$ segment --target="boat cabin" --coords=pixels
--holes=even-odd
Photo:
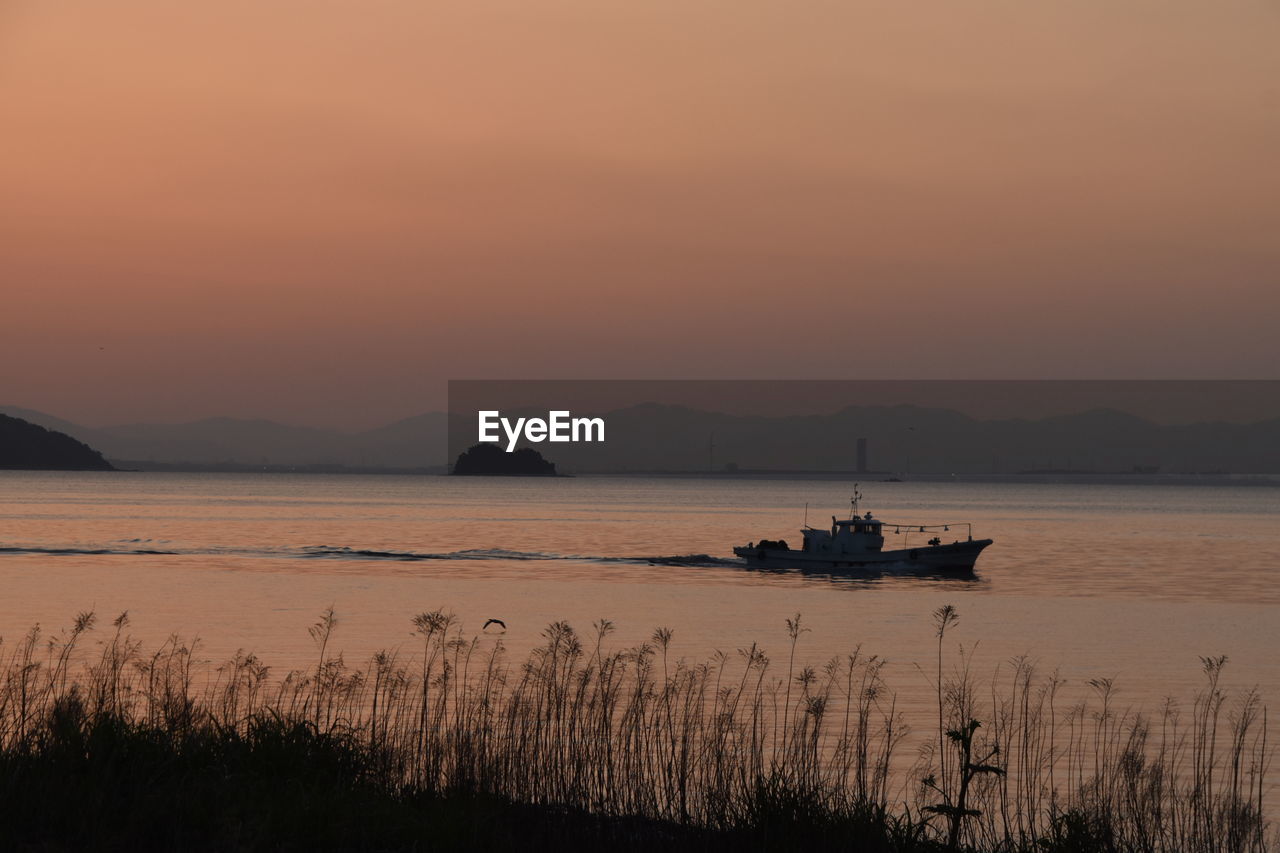
[[[842,554],[873,553],[882,551],[884,540],[881,521],[873,518],[871,513],[867,512],[864,516],[857,516],[844,520],[838,520],[833,517],[830,531],[810,527],[803,530],[803,552],[821,554]]]

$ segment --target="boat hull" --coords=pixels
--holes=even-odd
[[[735,547],[733,553],[747,561],[750,566],[765,568],[786,568],[827,572],[840,571],[854,572],[862,570],[880,573],[895,571],[906,573],[918,572],[933,573],[973,573],[975,564],[980,554],[994,540],[982,539],[890,551],[836,554],[816,553],[786,549]]]

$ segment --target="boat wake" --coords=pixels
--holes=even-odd
[[[57,555],[176,555],[181,553],[176,551],[137,548],[133,549],[116,548],[80,547],[70,546],[64,547],[16,546],[0,546],[0,554],[34,554]]]
[[[511,561],[562,561],[698,567],[741,567],[744,561],[734,558],[722,558],[704,554],[649,556],[570,555],[544,552],[528,552],[503,549],[470,549],[448,552],[424,552],[366,549],[355,549],[347,547],[315,546],[304,549],[304,556],[319,558],[426,561],[506,560]]]
[[[234,556],[250,558],[287,558],[417,562],[444,561],[509,561],[518,562],[551,561],[706,568],[743,566],[743,560],[700,554],[641,556],[582,555],[503,549],[469,549],[439,552],[366,548],[321,545],[298,548],[286,547],[267,549],[221,547],[166,548],[128,547],[148,540],[124,540],[115,546],[79,545],[30,545],[12,544],[0,545],[0,555],[91,556]]]
[[[312,546],[302,549],[302,556],[318,558],[421,561],[458,560],[534,560],[557,559],[557,555],[528,552],[511,551],[503,549],[470,549],[451,552],[423,552],[353,548],[345,546]]]

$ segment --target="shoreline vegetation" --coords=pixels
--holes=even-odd
[[[378,652],[364,665],[351,665],[334,649],[338,617],[329,609],[311,628],[316,660],[305,670],[277,674],[254,655],[241,652],[221,666],[197,663],[197,645],[174,637],[152,650],[130,637],[127,613],[100,631],[91,612],[54,637],[36,629],[0,644],[0,840],[8,850],[490,849],[507,844],[525,849],[971,851],[1141,851],[1186,853],[1278,850],[1264,800],[1271,753],[1265,708],[1256,689],[1232,693],[1220,685],[1226,657],[1203,657],[1204,686],[1185,702],[1168,701],[1151,715],[1120,707],[1110,679],[1071,685],[1020,657],[981,677],[963,650],[951,652],[946,633],[960,616],[949,605],[933,612],[938,658],[921,668],[936,695],[936,723],[917,731],[908,727],[883,672],[885,660],[856,649],[819,667],[803,665],[805,628],[799,615],[786,621],[785,643],[775,657],[756,645],[693,662],[671,656],[672,631],[660,628],[638,648],[610,649],[611,622],[601,620],[584,636],[565,623],[552,623],[525,660],[509,660],[501,641],[485,646],[442,610],[416,615],[412,647]]]

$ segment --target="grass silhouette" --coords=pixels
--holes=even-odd
[[[1226,658],[1204,658],[1205,685],[1185,710],[1170,700],[1153,717],[1117,708],[1112,683],[1098,679],[1069,704],[1061,680],[1018,658],[980,684],[963,653],[948,670],[943,637],[956,612],[938,612],[938,732],[910,733],[884,678],[882,660],[855,650],[818,668],[796,664],[803,629],[799,615],[786,621],[788,648],[781,668],[757,645],[694,662],[670,658],[671,630],[660,629],[638,648],[610,649],[611,623],[602,619],[585,638],[564,622],[551,624],[526,659],[510,663],[501,642],[485,648],[449,614],[436,610],[413,618],[418,645],[412,652],[379,651],[363,666],[349,666],[333,648],[338,619],[331,609],[310,629],[317,653],[313,668],[276,675],[254,655],[240,653],[218,668],[197,664],[193,645],[175,637],[150,652],[132,639],[123,613],[95,649],[86,642],[97,620],[87,612],[52,639],[34,629],[16,644],[0,645],[0,844],[10,849],[337,849],[350,850],[551,848],[933,851],[1263,851],[1276,848],[1265,818],[1266,712],[1254,690],[1230,696],[1219,685]]]

